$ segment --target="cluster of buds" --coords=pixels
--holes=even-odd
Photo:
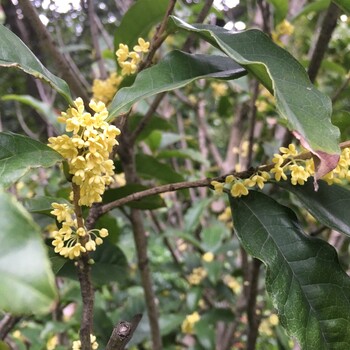
[[[78,227],[74,212],[72,208],[68,204],[52,203],[53,210],[50,213],[55,216],[58,223],[61,228],[52,232],[51,234],[53,239],[52,243],[55,252],[66,258],[73,259],[79,258],[82,253],[96,250],[96,246],[103,244],[103,238],[109,235],[107,229],[103,228],[101,230],[95,229],[89,231],[84,227]]]

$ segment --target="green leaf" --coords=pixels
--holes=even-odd
[[[45,68],[35,55],[31,51],[17,36],[4,26],[0,24],[0,35],[1,39],[0,44],[0,66],[5,67],[11,67],[18,68],[29,74],[46,82],[47,83],[60,94],[64,97],[69,104],[73,103],[69,88],[66,82],[53,74]]]
[[[328,185],[325,181],[319,180],[318,183],[319,186],[318,191],[315,191],[313,185],[313,181],[309,180],[302,186],[294,186],[287,181],[278,182],[278,185],[295,194],[304,205],[307,210],[320,222],[325,225],[350,236],[350,217],[349,213],[350,203],[350,190],[342,186],[336,184]]]
[[[27,210],[31,213],[37,213],[49,215],[50,213],[53,209],[51,205],[54,202],[63,204],[63,203],[67,204],[70,202],[66,200],[66,199],[53,197],[45,196],[37,196],[39,197],[32,198],[28,198],[24,200],[24,205]]]
[[[156,179],[165,184],[184,181],[184,177],[180,174],[173,170],[173,169],[169,164],[162,163],[153,157],[149,155],[143,154],[137,154],[135,158],[137,172],[142,176],[151,179]]]
[[[274,8],[274,12],[275,22],[277,24],[281,22],[286,16],[288,12],[289,2],[288,0],[268,0],[268,2],[272,4]]]
[[[39,142],[28,137],[8,132],[0,132],[0,186],[7,187],[15,182],[32,168],[43,167],[48,167],[52,166],[63,159],[61,155],[46,145]]]
[[[90,254],[91,258],[96,262],[92,265],[91,274],[92,280],[96,285],[100,285],[115,281],[121,283],[125,282],[127,277],[128,263],[123,251],[117,246],[111,243],[106,238],[102,245],[98,246],[96,250]],[[77,279],[76,269],[73,261],[66,259],[66,263],[58,270],[58,275],[74,279]]]
[[[288,208],[281,205],[269,197],[259,192],[251,191],[249,195],[238,199],[230,198],[233,216],[235,231],[243,246],[249,254],[261,260],[266,266],[266,287],[278,311],[281,323],[293,337],[295,337],[303,349],[313,350],[340,349],[350,348],[350,333],[343,330],[350,329],[350,279],[340,266],[335,249],[323,240],[306,236],[302,231],[293,212]]]
[[[349,15],[350,15],[350,2],[347,0],[333,0],[333,2],[339,6],[343,11]]]
[[[192,149],[180,149],[182,150],[174,149],[166,149],[161,151],[160,151],[157,156],[158,159],[176,158],[183,159],[190,159],[197,162],[202,164],[209,168],[210,165],[208,159],[204,158],[202,154],[199,152]]]
[[[245,74],[245,70],[233,61],[224,56],[193,55],[176,50],[166,55],[159,63],[143,71],[138,74],[133,85],[119,90],[112,101],[109,106],[110,120],[118,115],[126,112],[138,101],[165,91],[170,91],[184,86],[200,78],[217,78],[234,79],[240,77]]]
[[[329,7],[331,1],[329,0],[317,0],[310,3],[303,7],[301,11],[293,18],[293,22],[294,21],[300,17],[303,16],[305,16],[310,13],[315,12],[319,12],[325,10]]]
[[[304,68],[297,60],[286,51],[274,43],[269,37],[259,30],[250,30],[237,33],[233,33],[222,28],[211,25],[190,25],[172,15],[169,20],[169,26],[174,28],[181,29],[199,36],[221,50],[252,74],[275,96],[277,109],[280,115],[288,121],[288,127],[308,150],[313,151],[320,159],[324,159],[322,153],[334,155],[332,159],[326,159],[322,165],[326,165],[330,163],[328,171],[336,166],[332,163],[336,163],[340,152],[338,144],[339,130],[331,124],[331,102],[329,97],[318,91],[310,81]]]
[[[138,141],[143,140],[149,136],[154,130],[160,130],[164,131],[167,130],[171,130],[172,128],[171,124],[168,121],[161,117],[155,115],[148,121],[140,133],[137,138]],[[140,123],[143,119],[143,115],[133,115],[128,118],[129,126],[130,130],[132,131],[136,129],[136,128]]]
[[[199,224],[203,214],[206,209],[213,199],[209,198],[204,200],[199,201],[193,205],[187,211],[184,217],[184,221],[185,231],[187,232],[191,232],[196,229]]]
[[[122,187],[114,189],[110,189],[105,192],[103,196],[103,202],[108,203],[125,197],[128,195],[148,189],[149,188],[145,186],[140,184],[128,184]],[[126,204],[128,207],[144,210],[152,210],[160,208],[166,206],[164,200],[158,195],[153,195],[144,198],[137,201],[133,201]]]
[[[1,282],[0,295],[0,309],[16,314],[23,314],[32,313],[36,314],[49,312],[56,296],[56,290],[53,275],[47,255],[40,233],[40,229],[34,222],[28,213],[12,196],[0,191],[0,263],[0,278]]]
[[[147,40],[147,35],[153,26],[162,20],[168,6],[168,0],[138,0],[134,5],[130,7],[123,17],[119,27],[116,29],[114,37],[114,45],[117,50],[120,43],[128,45],[130,49],[136,44],[139,37],[141,37]]]

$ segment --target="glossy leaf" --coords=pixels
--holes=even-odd
[[[234,79],[240,77],[245,74],[245,70],[232,60],[222,56],[192,55],[176,50],[166,55],[159,63],[139,73],[136,78],[134,84],[130,87],[120,89],[109,106],[109,111],[111,119],[118,115],[126,112],[138,101],[165,91],[170,91],[184,86],[200,78],[217,78]]]
[[[24,205],[27,210],[31,213],[37,213],[49,215],[50,213],[53,209],[51,205],[53,202],[60,203],[64,204],[63,203],[67,204],[70,202],[62,198],[51,197],[47,196],[39,196],[32,198],[28,198],[24,200]]]
[[[69,88],[66,82],[53,74],[42,65],[42,64],[29,48],[25,45],[21,39],[4,26],[0,24],[0,67],[11,67],[18,68],[31,75],[46,82],[54,89],[65,98],[68,103],[72,105],[72,99]]]
[[[3,192],[0,192],[0,261],[0,278],[1,282],[0,295],[0,309],[16,314],[39,313],[45,313],[49,311],[56,297],[56,293],[54,280],[47,253],[40,235],[40,229],[21,205],[11,196]]]
[[[114,45],[117,50],[120,43],[128,45],[131,51],[134,44],[135,46],[139,37],[141,37],[147,40],[147,35],[153,26],[162,20],[168,6],[168,0],[138,0],[124,15],[120,24],[116,30],[114,36]]]
[[[0,132],[0,186],[7,187],[15,182],[32,168],[43,167],[48,167],[52,166],[63,159],[60,154],[59,154],[46,145],[39,142],[28,137],[8,132]]]
[[[96,262],[92,265],[91,274],[92,280],[96,285],[100,285],[114,281],[122,283],[124,282],[127,274],[128,266],[127,260],[122,250],[117,246],[111,243],[106,238],[102,245],[98,246],[96,250],[90,254],[91,258]],[[76,269],[73,261],[65,259],[66,261],[58,271],[58,275],[74,279],[77,279]],[[57,256],[56,259],[62,260],[63,258]]]
[[[119,188],[110,189],[105,192],[103,196],[103,203],[107,203],[123,198],[128,195],[148,189],[149,188],[145,186],[140,184],[128,184]],[[165,207],[165,203],[163,199],[158,195],[149,196],[144,198],[137,201],[133,201],[126,204],[127,206],[138,209],[145,210],[152,210],[160,208]]]
[[[287,181],[277,182],[280,186],[295,194],[304,205],[307,210],[320,222],[325,225],[350,236],[350,217],[349,213],[350,203],[350,190],[337,184],[329,185],[325,182],[321,180],[317,181],[319,186],[318,191],[314,191],[313,182],[314,181],[310,180],[302,186],[294,186]]]
[[[281,205],[271,198],[259,192],[251,191],[249,195],[238,199],[230,198],[235,231],[241,243],[248,253],[262,261],[266,266],[266,288],[272,298],[274,304],[278,311],[281,323],[293,337],[295,337],[303,349],[315,350],[332,349],[345,349],[350,348],[350,333],[343,330],[350,329],[350,279],[340,266],[335,249],[325,241],[307,236],[303,233],[297,221],[296,215],[288,208]]]
[[[321,160],[322,166],[329,164],[329,171],[334,167],[338,160],[339,148],[338,144],[339,130],[331,124],[331,102],[329,97],[318,91],[310,81],[302,65],[286,51],[277,45],[265,34],[258,30],[250,30],[234,33],[213,25],[190,25],[172,15],[169,21],[169,28],[180,29],[197,35],[217,47],[256,77],[276,98],[276,106],[280,116],[288,120],[288,127],[301,141],[303,145],[317,155]],[[328,158],[323,161],[324,153],[331,155],[333,159]]]
[[[160,182],[165,184],[167,183],[171,183],[184,181],[184,177],[180,174],[175,171],[170,165],[163,163],[159,161],[155,158],[151,156],[144,154],[138,154],[135,158],[137,172],[142,176],[146,178],[155,179],[159,180]]]

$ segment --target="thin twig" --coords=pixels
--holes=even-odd
[[[23,13],[26,18],[30,23],[32,28],[36,31],[39,39],[39,42],[45,50],[45,51],[50,53],[55,62],[57,67],[57,71],[62,73],[63,78],[65,79],[76,95],[80,96],[84,101],[88,103],[89,99],[89,95],[87,90],[83,88],[83,84],[80,80],[80,75],[74,74],[71,67],[68,63],[64,56],[60,52],[57,45],[48,31],[41,21],[39,16],[36,10],[31,3],[30,0],[18,0]]]
[[[102,58],[101,51],[98,39],[98,30],[97,25],[95,19],[96,17],[94,8],[94,4],[93,0],[88,0],[87,3],[90,28],[91,35],[93,47],[95,52],[95,59],[96,59],[99,70],[99,78],[104,80],[108,77],[107,71]]]
[[[168,18],[172,13],[176,3],[176,0],[170,0],[166,12],[162,21],[159,26],[158,26],[155,34],[151,42],[149,51],[147,55],[144,60],[140,62],[138,69],[138,71],[140,71],[150,66],[152,62],[154,56],[156,52],[162,44],[166,38],[167,37],[166,30],[168,19]]]
[[[21,318],[22,317],[16,316],[14,316],[10,314],[5,314],[1,320],[0,323],[0,339],[3,340],[5,339],[7,335],[14,327]]]
[[[320,33],[317,40],[316,44],[312,53],[308,70],[308,74],[311,82],[315,81],[316,77],[327,49],[333,32],[337,24],[337,20],[340,14],[340,10],[338,6],[331,2],[325,15],[322,23]]]

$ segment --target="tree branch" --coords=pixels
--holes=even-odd
[[[322,23],[320,33],[317,40],[316,44],[312,53],[308,70],[308,74],[311,82],[314,82],[329,44],[332,34],[336,26],[338,18],[340,14],[340,10],[337,5],[331,2],[325,15]]]
[[[102,58],[100,46],[98,40],[98,30],[96,21],[96,17],[94,8],[94,4],[93,0],[87,0],[88,14],[90,26],[90,29],[92,40],[93,47],[95,52],[95,58],[97,62],[99,70],[99,78],[104,80],[108,77],[107,71]]]
[[[105,350],[123,350],[132,337],[134,332],[136,329],[142,317],[142,314],[137,314],[132,318],[131,322],[124,321],[120,321],[114,328]]]
[[[46,28],[41,21],[36,10],[31,3],[30,0],[19,0],[20,6],[24,15],[38,35],[39,41],[45,51],[50,53],[55,62],[57,66],[57,71],[61,72],[63,77],[67,82],[77,96],[80,96],[87,104],[90,100],[89,96],[88,91],[83,88],[83,84],[80,80],[79,81],[80,77],[73,73],[72,69],[65,58],[59,50],[57,45]]]

